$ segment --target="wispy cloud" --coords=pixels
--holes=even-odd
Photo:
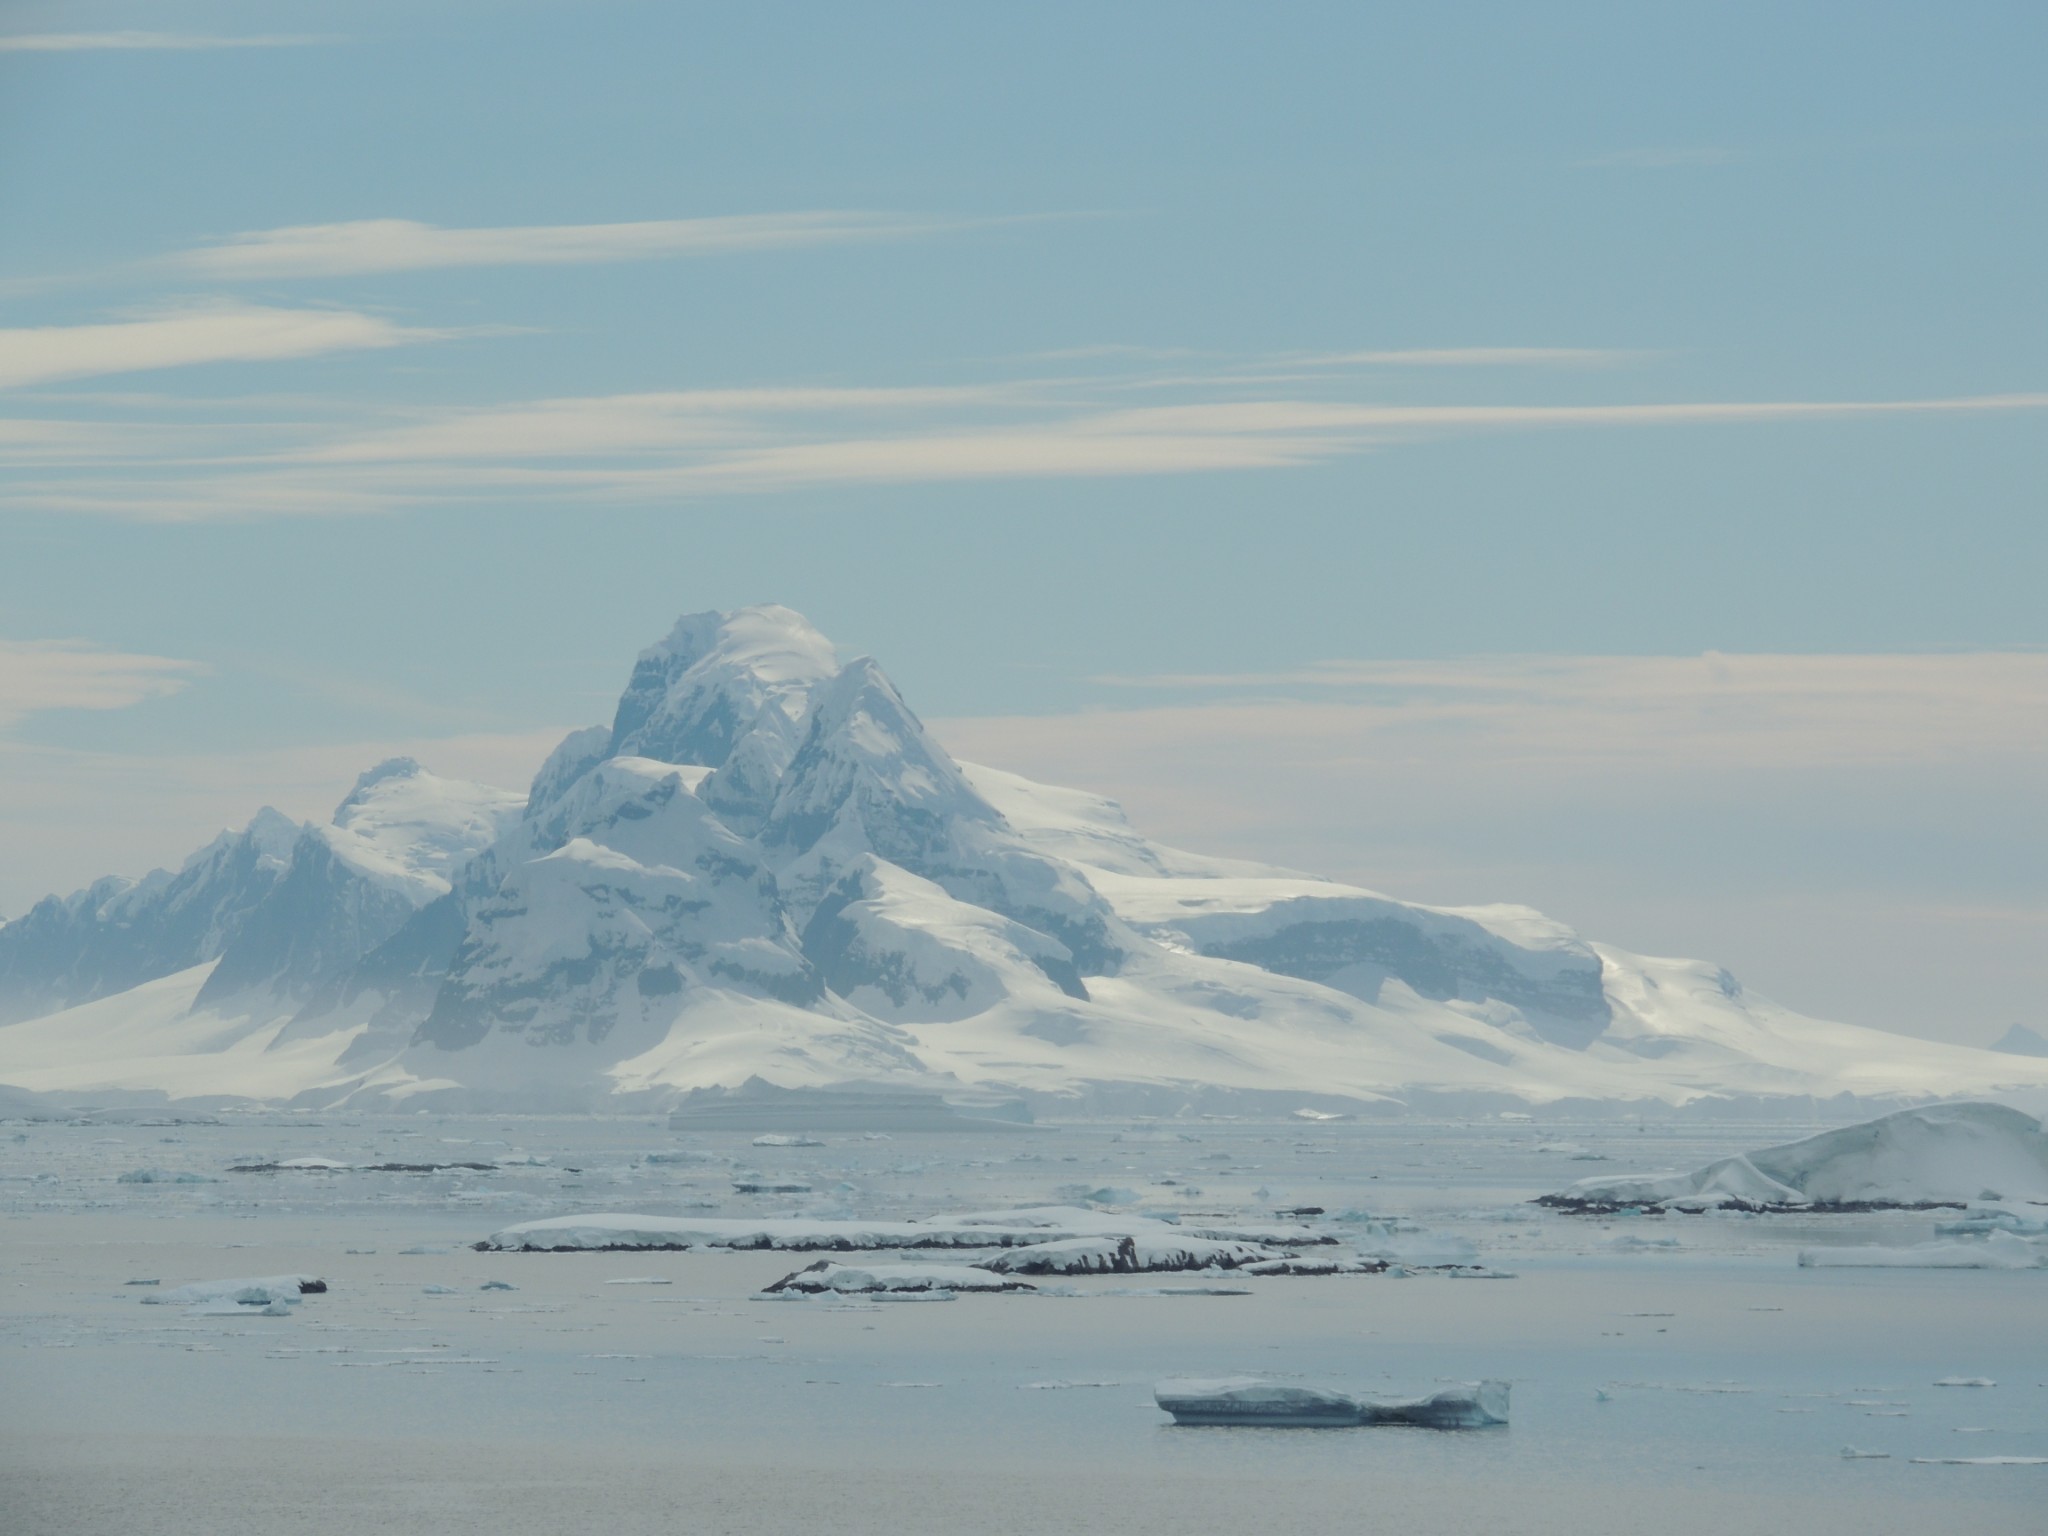
[[[1311,465],[1407,442],[1452,436],[1545,429],[1689,428],[1844,419],[2032,412],[2048,409],[2048,394],[1819,401],[1696,401],[1576,405],[1402,404],[1259,393],[1272,382],[1218,374],[1148,380],[1171,403],[1122,405],[1145,379],[1066,377],[936,386],[704,389],[535,400],[402,414],[328,409],[325,420],[169,421],[151,412],[128,443],[114,408],[95,422],[30,416],[0,422],[0,465],[24,470],[0,496],[0,505],[165,520],[337,514],[468,499],[648,502],[809,486],[1243,472]],[[428,335],[339,311],[233,311],[291,318],[270,352],[214,350],[210,355],[291,355],[290,346],[387,345]],[[1331,375],[1325,393],[1356,393],[1357,384]]]
[[[337,309],[293,309],[229,303],[185,307],[140,318],[93,324],[0,330],[0,388],[15,388],[55,381],[225,361],[274,361],[348,350],[390,347],[443,337],[449,332],[407,328],[377,316]]]
[[[328,277],[467,267],[604,263],[903,239],[966,227],[967,221],[863,211],[802,211],[794,212],[612,223],[453,228],[400,219],[375,219],[248,232],[168,258],[169,267],[191,274],[219,279]]]
[[[30,713],[58,709],[105,710],[122,708],[181,690],[200,669],[195,663],[170,658],[114,651],[71,640],[21,641],[0,640],[0,729],[11,725]]]
[[[1513,657],[1434,661],[1337,660],[1276,672],[1100,676],[1092,680],[1109,687],[1223,695],[1214,701],[1139,711],[1156,722],[1272,715],[1299,730],[1353,735],[1362,750],[1398,750],[1397,741],[1432,736],[1489,757],[1580,761],[1668,758],[1731,766],[1760,762],[1939,762],[2015,753],[2048,759],[2048,651],[1947,654],[1706,654],[1696,657]]]
[[[1298,366],[1355,366],[1443,368],[1495,367],[1608,367],[1639,361],[1645,354],[1633,350],[1590,348],[1510,346],[1466,347],[1356,351],[1317,355],[1294,360]]]
[[[93,32],[0,34],[0,52],[180,51],[207,51],[211,50],[311,46],[334,43],[340,39],[321,35],[215,35],[129,30],[112,30]]]

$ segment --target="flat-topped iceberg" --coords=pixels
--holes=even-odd
[[[1008,1248],[1085,1238],[1125,1239],[1168,1245],[1185,1245],[1192,1240],[1278,1248],[1329,1243],[1335,1238],[1303,1228],[1239,1228],[1206,1224],[1181,1225],[1144,1216],[1121,1216],[1081,1208],[1053,1206],[897,1221],[847,1219],[670,1217],[622,1213],[602,1213],[541,1219],[504,1228],[475,1246],[481,1250],[538,1251],[687,1249],[710,1248],[812,1251]],[[1255,1256],[1278,1257],[1277,1251]]]
[[[951,1292],[1004,1292],[1029,1291],[1036,1289],[1028,1283],[978,1267],[955,1265],[888,1263],[849,1265],[823,1259],[764,1288],[767,1293],[841,1294]]]
[[[1287,1258],[1283,1252],[1259,1244],[1177,1235],[1164,1238],[1155,1235],[1075,1238],[1028,1244],[983,1261],[981,1267],[994,1272],[1037,1275],[1120,1274],[1226,1268]]]
[[[1178,1424],[1280,1427],[1344,1427],[1400,1425],[1437,1429],[1469,1429],[1505,1425],[1508,1421],[1510,1388],[1507,1382],[1492,1380],[1457,1385],[1418,1399],[1387,1401],[1355,1397],[1331,1390],[1278,1383],[1255,1377],[1211,1379],[1174,1379],[1157,1384],[1154,1399]]]
[[[325,1280],[309,1275],[278,1275],[269,1277],[236,1278],[196,1282],[166,1290],[153,1291],[139,1299],[145,1304],[262,1307],[274,1304],[296,1304],[303,1294],[324,1293],[328,1288]]]
[[[1161,1382],[1155,1388],[1155,1402],[1181,1425],[1241,1425],[1281,1427],[1354,1427],[1362,1423],[1361,1406],[1355,1398],[1334,1391],[1274,1383],[1258,1378],[1178,1379]]]
[[[2048,1133],[2035,1117],[1992,1103],[1959,1103],[1908,1109],[1796,1142],[1723,1159],[1687,1174],[1603,1176],[1580,1181],[1538,1202],[1580,1212],[1635,1208],[1693,1211],[1722,1208],[1753,1210],[1908,1208],[2006,1200],[2048,1201]]]
[[[2048,1240],[2029,1240],[2006,1232],[1994,1231],[1987,1238],[1940,1241],[1904,1246],[1848,1246],[1801,1249],[1797,1257],[1801,1268],[1898,1268],[1998,1270],[2048,1269]]]

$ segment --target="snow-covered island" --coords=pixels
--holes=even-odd
[[[1629,954],[1519,906],[1429,907],[1293,870],[1187,852],[1145,839],[1110,800],[954,760],[871,658],[847,660],[796,612],[767,606],[687,615],[636,660],[610,720],[564,738],[523,793],[446,778],[405,757],[369,768],[324,824],[298,825],[272,810],[140,881],[111,876],[0,925],[0,1089],[59,1106],[83,1096],[365,1111],[673,1111],[698,1128],[752,1124],[766,1150],[832,1129],[952,1128],[1109,1112],[1283,1114],[1313,1125],[1346,1116],[1526,1112],[1535,1106],[1803,1104],[1811,1097],[1882,1101],[2048,1091],[2048,1057],[1946,1045],[1802,1017],[1750,992],[1718,965]]]

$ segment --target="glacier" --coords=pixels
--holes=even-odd
[[[1664,1107],[1920,1101],[2048,1092],[2048,1058],[1935,1043],[1803,1016],[1752,993],[1717,965],[1628,954],[1522,906],[1430,907],[1291,870],[1186,852],[1145,839],[1110,800],[951,758],[871,657],[841,662],[832,643],[789,608],[689,614],[635,662],[611,722],[570,733],[522,793],[440,778],[409,758],[370,768],[325,824],[300,826],[266,808],[171,871],[102,880],[0,926],[0,1086],[32,1094],[380,1108],[668,1109],[722,1094],[868,1092],[876,1104],[1018,1103],[1051,1113],[1268,1112],[1315,1115],[1525,1111],[1539,1105]]]

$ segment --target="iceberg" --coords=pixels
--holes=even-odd
[[[809,1218],[690,1218],[611,1213],[546,1218],[510,1226],[473,1245],[479,1250],[548,1251],[722,1248],[839,1251],[956,1248],[1009,1248],[1082,1238],[1130,1238],[1140,1242],[1181,1245],[1200,1239],[1275,1249],[1256,1257],[1271,1258],[1296,1245],[1333,1243],[1334,1237],[1300,1228],[1242,1228],[1204,1223],[1180,1225],[1141,1216],[1117,1216],[1082,1208],[1053,1206],[944,1216],[906,1221]]]
[[[324,1280],[310,1275],[280,1275],[266,1277],[226,1279],[196,1282],[140,1297],[143,1304],[186,1305],[230,1305],[244,1307],[262,1307],[280,1303],[295,1305],[303,1294],[323,1293],[329,1288]]]
[[[1939,1241],[1898,1247],[1856,1246],[1800,1249],[1797,1261],[1800,1268],[1896,1268],[1986,1270],[2018,1270],[2048,1268],[2048,1242],[2027,1240],[1999,1230],[1980,1240]]]
[[[1079,1238],[1037,1243],[1010,1250],[982,1262],[981,1267],[993,1272],[1038,1275],[1123,1274],[1227,1268],[1289,1257],[1273,1249],[1251,1243],[1179,1236],[1167,1239],[1126,1235]]]
[[[1965,1102],[1908,1109],[1792,1143],[1717,1161],[1688,1174],[1592,1177],[1540,1198],[1537,1203],[1579,1212],[1602,1212],[1630,1208],[1694,1211],[1724,1208],[1747,1210],[1922,1208],[2004,1200],[2048,1201],[2048,1133],[2036,1118],[2001,1104]]]
[[[823,1259],[764,1288],[764,1293],[863,1294],[890,1292],[1010,1292],[1035,1290],[1030,1284],[980,1268],[956,1265],[897,1264],[886,1263],[854,1266]]]
[[[1363,1423],[1370,1425],[1406,1425],[1436,1429],[1467,1429],[1499,1426],[1508,1423],[1510,1385],[1505,1381],[1487,1380],[1451,1387],[1428,1396],[1407,1401],[1362,1403]]]
[[[1155,1402],[1180,1425],[1222,1425],[1280,1427],[1357,1427],[1362,1421],[1361,1405],[1348,1395],[1328,1390],[1279,1384],[1253,1377],[1167,1380],[1155,1386]]]
[[[1161,1382],[1155,1389],[1155,1401],[1180,1424],[1286,1427],[1345,1427],[1398,1425],[1447,1430],[1501,1426],[1508,1422],[1510,1386],[1507,1382],[1492,1380],[1456,1385],[1425,1397],[1398,1401],[1364,1399],[1325,1389],[1281,1384],[1254,1377],[1211,1379],[1180,1379]]]

